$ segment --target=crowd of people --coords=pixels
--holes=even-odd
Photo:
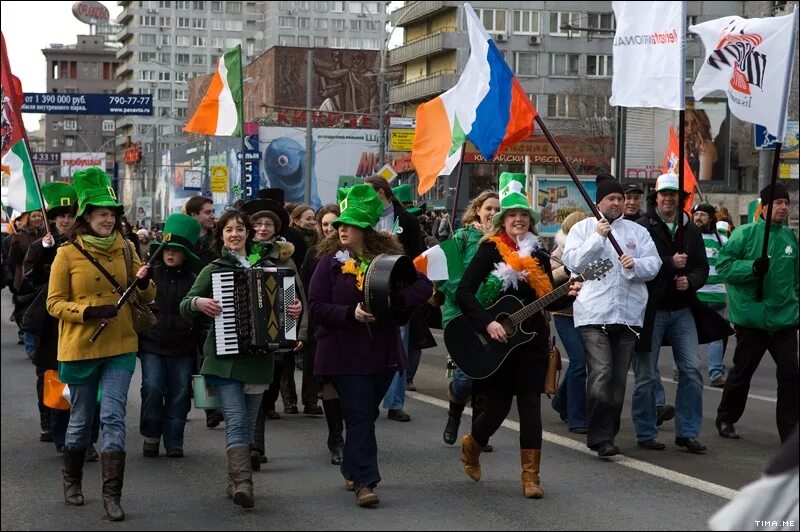
[[[638,446],[655,452],[667,448],[658,438],[659,426],[675,417],[675,445],[695,454],[707,451],[700,437],[704,378],[698,345],[708,344],[707,384],[724,389],[715,424],[720,437],[736,439],[752,376],[767,349],[777,364],[777,423],[780,440],[787,441],[798,421],[798,243],[787,226],[789,195],[780,184],[774,190],[768,257],[760,257],[766,217],[734,229],[711,204],[688,205],[675,175],[661,175],[643,207],[644,191],[636,185],[624,185],[609,174],[598,174],[595,200],[600,219],[579,211],[566,216],[552,250],[546,250],[535,229],[540,216],[527,200],[525,174],[501,173],[498,190],[486,190],[471,200],[457,229],[448,214],[428,213],[425,205],[414,204],[409,185],[392,186],[379,176],[338,192],[337,202],[315,211],[308,205],[286,205],[281,189],[260,190],[257,199],[236,201],[216,217],[212,199],[198,195],[187,200],[182,213],[170,214],[161,231],[130,228],[104,171],[93,167],[75,174],[71,182],[44,185],[45,210],[23,213],[4,245],[4,283],[12,289],[21,343],[35,366],[41,441],[52,441],[63,458],[62,473],[65,502],[83,506],[83,462],[100,459],[104,508],[110,521],[125,519],[121,503],[127,449],[125,419],[129,387],[138,358],[142,373],[140,424],[144,457],[184,457],[184,430],[193,395],[213,394],[219,407],[205,409],[209,429],[225,423],[226,493],[236,505],[251,509],[255,503],[253,476],[268,460],[266,420],[281,419],[275,405],[281,396],[284,414],[324,415],[327,425],[326,445],[360,507],[377,505],[380,477],[375,423],[383,405],[389,420],[408,423],[404,392],[412,389],[422,350],[435,345],[429,329],[431,315],[440,315],[443,329],[460,314],[466,316],[484,342],[507,344],[515,331],[492,307],[501,297],[511,295],[527,306],[567,282],[564,294],[521,322],[520,329],[537,333],[530,342],[510,350],[488,378],[473,378],[456,366],[448,384],[449,407],[442,440],[455,445],[466,405],[473,405],[471,426],[461,439],[462,468],[471,480],[481,480],[480,453],[493,451],[490,442],[516,400],[519,413],[522,494],[527,498],[541,499],[542,399],[548,367],[552,324],[566,350],[569,366],[551,403],[571,432],[582,436],[601,459],[615,456],[629,368],[634,372],[631,413]],[[294,273],[297,297],[280,310],[298,323],[296,340],[289,347],[268,350],[240,345],[235,355],[218,354],[216,319],[225,309],[212,288],[217,274],[274,266]],[[370,313],[364,303],[365,276],[375,258],[383,254],[416,257],[448,238],[455,267],[448,279],[432,282],[422,273],[390,288],[391,309],[407,312],[411,319],[396,320]],[[657,367],[662,346],[671,346],[678,385],[674,402],[667,399]],[[69,388],[68,406],[48,406],[48,387],[60,384]],[[134,304],[118,304],[123,291],[148,304],[156,318],[154,326]],[[607,276],[579,282],[578,276],[602,260],[609,264]],[[727,374],[724,361],[731,321],[737,343]],[[295,387],[295,368],[302,370],[300,394]],[[761,192],[762,205],[769,202],[767,188]]]

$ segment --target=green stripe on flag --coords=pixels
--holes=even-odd
[[[440,243],[440,247],[445,254],[447,265],[448,279],[460,279],[463,275],[464,271],[464,267],[457,241],[455,238],[451,238]]]
[[[41,209],[42,205],[35,174],[24,140],[20,140],[12,146],[3,158],[3,164],[9,167],[10,178],[8,184],[7,202],[10,207],[22,213]]]
[[[237,45],[235,48],[225,53],[223,59],[225,65],[227,69],[227,82],[230,89],[237,113],[237,124],[236,129],[232,136],[242,137],[243,133],[243,125],[244,121],[243,114],[243,93],[242,70],[241,45]]]

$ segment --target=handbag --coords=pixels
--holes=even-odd
[[[549,397],[554,396],[556,393],[562,369],[561,356],[560,352],[556,345],[555,337],[553,337],[553,343],[550,349],[548,364],[545,380],[545,394]]]
[[[43,396],[43,402],[48,407],[57,410],[69,410],[71,406],[70,401],[69,387],[58,379],[58,371],[50,369],[45,371],[44,375]]]
[[[133,329],[137,333],[141,333],[155,326],[156,322],[156,317],[149,305],[142,300],[136,290],[134,290],[127,301],[131,309]],[[95,258],[80,246],[75,240],[70,241],[110,282],[117,292],[121,295],[126,291]],[[132,280],[131,276],[132,262],[131,250],[129,245],[126,240],[123,250],[126,263],[126,268],[128,283],[131,284]]]
[[[151,329],[156,325],[157,319],[150,305],[143,300],[137,290],[134,290],[128,300],[132,313],[134,331],[140,333]],[[123,251],[125,257],[128,282],[130,284],[138,280],[131,276],[132,265],[132,255],[130,245],[126,242]]]

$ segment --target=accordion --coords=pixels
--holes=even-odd
[[[214,299],[220,302],[223,311],[214,319],[215,329],[216,355],[222,357],[243,354],[266,354],[276,349],[294,347],[297,339],[298,323],[286,313],[286,307],[296,300],[295,272],[292,268],[269,267],[258,267],[245,270],[236,270],[216,272],[211,273]]]

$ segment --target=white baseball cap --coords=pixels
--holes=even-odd
[[[674,174],[668,173],[660,175],[657,179],[655,188],[656,192],[664,190],[668,190],[679,191],[678,176]]]

